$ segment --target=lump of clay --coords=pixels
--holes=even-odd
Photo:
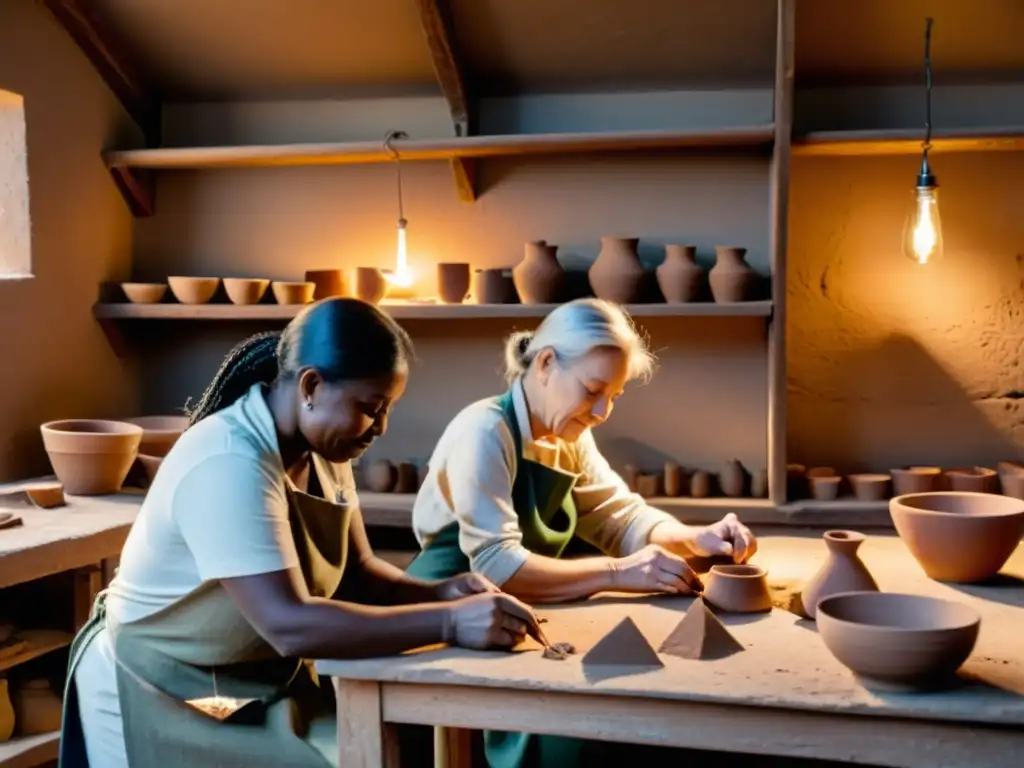
[[[547,659],[561,660],[565,660],[568,656],[577,653],[575,648],[571,643],[565,642],[558,642],[546,647],[543,651],[543,657]]]

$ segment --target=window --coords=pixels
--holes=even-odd
[[[0,280],[31,277],[31,241],[25,116],[23,97],[0,89]]]

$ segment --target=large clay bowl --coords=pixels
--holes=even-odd
[[[898,496],[890,500],[890,513],[898,534],[928,576],[939,581],[971,583],[985,580],[997,574],[1018,545],[1024,532],[1024,500],[994,494],[950,491],[939,491]]]
[[[845,592],[824,598],[816,606],[816,627],[826,646],[839,662],[848,668],[869,687],[893,690],[933,689],[945,687],[953,682],[955,673],[972,652],[978,636],[981,615],[965,604],[926,596],[878,592]]]
[[[123,420],[128,423],[137,425],[143,429],[143,435],[138,450],[139,454],[162,457],[166,455],[177,440],[188,426],[189,417],[182,415],[159,415],[128,418]]]
[[[737,565],[713,565],[705,580],[704,599],[712,607],[722,611],[736,613],[749,613],[770,611],[772,607],[771,599],[767,585],[765,569],[751,565]]]
[[[66,493],[74,495],[103,495],[119,492],[136,457],[144,430],[139,426],[125,422],[98,420],[64,420],[45,423],[40,427],[43,441],[52,466]]]

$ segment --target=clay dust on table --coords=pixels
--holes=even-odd
[[[707,606],[701,598],[694,601],[680,622],[662,643],[658,652],[692,660],[705,660],[725,658],[745,649],[733,636],[721,621]]]

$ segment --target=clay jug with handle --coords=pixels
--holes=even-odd
[[[824,533],[823,538],[827,548],[827,559],[820,569],[805,585],[800,596],[800,602],[806,618],[815,619],[817,603],[824,598],[841,592],[858,591],[879,591],[878,585],[858,555],[858,550],[866,537],[862,534],[852,531],[833,530]]]

